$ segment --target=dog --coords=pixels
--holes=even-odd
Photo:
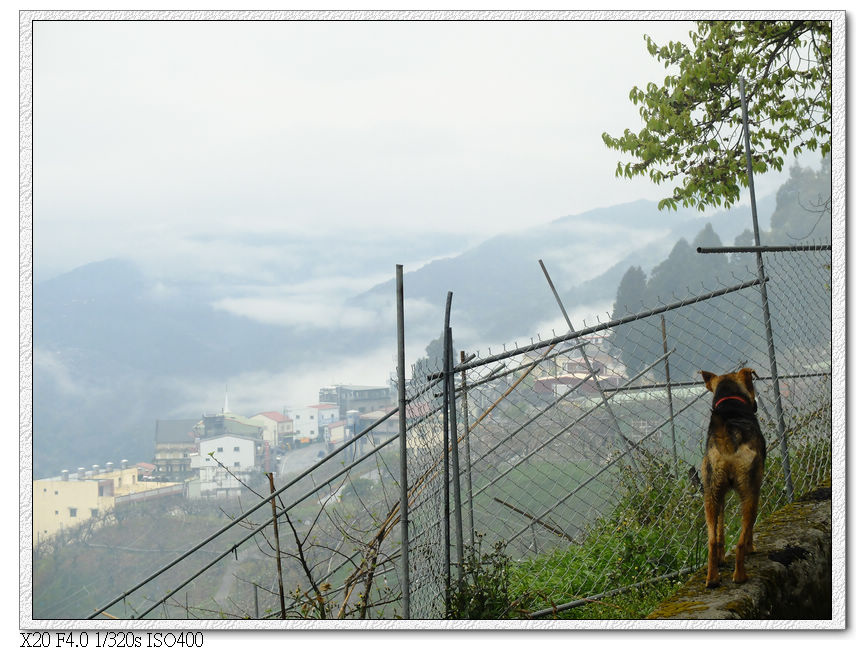
[[[724,506],[726,493],[732,488],[739,496],[742,507],[742,527],[737,546],[733,582],[742,583],[747,581],[744,560],[746,554],[753,552],[753,528],[757,513],[759,497],[765,466],[766,446],[756,415],[757,405],[753,379],[757,374],[750,368],[744,368],[736,372],[718,376],[710,372],[700,371],[708,391],[713,395],[711,416],[708,431],[705,455],[702,464],[702,481],[706,522],[708,530],[708,563],[706,588],[714,588],[720,585],[719,565],[723,562],[725,553]]]

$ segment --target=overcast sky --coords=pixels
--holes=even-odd
[[[439,231],[491,235],[595,208],[641,198],[658,200],[665,192],[648,181],[614,178],[618,154],[605,149],[600,133],[639,128],[638,113],[627,97],[631,87],[662,78],[666,71],[645,52],[644,32],[659,41],[686,38],[691,22],[37,22],[34,31],[34,264],[37,277],[105,257],[151,257],[167,251],[190,262],[208,256],[208,246],[225,258],[239,234],[266,238],[288,233],[341,233],[341,229]]]

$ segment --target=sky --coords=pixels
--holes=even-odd
[[[453,239],[454,247],[430,244],[427,256],[458,253],[455,247],[594,209],[640,199],[659,200],[671,190],[642,178],[615,178],[619,153],[606,148],[600,135],[642,128],[638,110],[627,97],[633,87],[661,81],[669,72],[646,52],[644,33],[657,42],[689,39],[690,21],[194,21],[37,21],[33,33],[33,277],[36,282],[85,264],[109,258],[130,258],[155,279],[154,291],[169,291],[178,279],[209,283],[215,308],[266,322],[293,325],[328,322],[341,327],[369,324],[369,315],[345,305],[344,300],[392,277],[395,262],[410,270],[427,261],[423,247],[405,248],[407,260],[381,242],[435,237]],[[758,176],[758,195],[773,193],[786,174]],[[374,250],[382,264],[357,264],[358,249]]]
[[[644,32],[659,41],[686,38],[691,22],[110,22],[37,22],[34,31],[34,268],[37,280],[97,259],[128,256],[155,270],[182,263],[187,271],[217,258],[251,272],[285,250],[269,244],[307,237],[347,237],[349,233],[443,232],[478,238],[529,227],[566,215],[641,198],[660,199],[665,191],[644,179],[626,181],[613,177],[619,155],[603,146],[601,134],[639,128],[639,115],[627,97],[632,86],[663,78],[665,70],[645,52]]]

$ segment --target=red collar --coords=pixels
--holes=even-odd
[[[716,409],[719,405],[725,401],[730,400],[737,400],[747,405],[749,403],[745,399],[739,396],[734,395],[730,395],[721,399],[714,403],[713,409]]]

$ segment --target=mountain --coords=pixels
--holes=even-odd
[[[232,373],[271,361],[262,351],[273,349],[278,337],[277,329],[212,308],[199,292],[174,288],[169,292],[147,279],[133,263],[121,260],[108,260],[87,265],[34,286],[33,299],[34,366],[33,371],[34,464],[36,475],[123,458],[150,461],[153,453],[154,421],[177,406],[176,383],[197,381],[211,373]],[[257,345],[247,349],[241,342],[254,339]]]
[[[654,202],[637,201],[560,218],[534,229],[496,236],[456,256],[432,262],[404,277],[406,299],[433,306],[443,315],[431,320],[426,328],[431,339],[441,332],[445,300],[448,291],[454,291],[451,322],[457,347],[496,344],[534,333],[549,336],[551,332],[537,332],[537,326],[558,319],[563,330],[564,320],[538,263],[542,258],[572,320],[597,315],[591,309],[610,309],[622,276],[631,265],[650,269],[664,259],[677,241],[683,238],[691,240],[708,222],[728,244],[751,223],[750,207],[743,206],[707,217],[693,210],[659,212]],[[390,280],[374,287],[350,301],[357,306],[381,304],[395,294],[394,281]],[[758,210],[765,215],[771,211],[773,197],[758,202]],[[407,328],[411,319],[410,306],[406,305]]]
[[[213,400],[213,387],[242,383],[251,409],[267,410],[316,401],[319,382],[365,383],[355,374],[362,369],[386,382],[395,354],[395,281],[382,282],[343,301],[345,289],[321,297],[324,308],[302,322],[270,320],[261,313],[220,307],[226,295],[225,277],[210,280],[163,273],[157,278],[128,261],[115,259],[92,263],[33,285],[33,388],[34,474],[39,477],[110,460],[151,460],[155,419],[199,417],[203,411],[221,406],[221,393]],[[526,337],[563,320],[537,261],[543,259],[574,321],[611,308],[622,273],[633,264],[648,269],[663,260],[680,237],[691,239],[708,221],[727,243],[750,223],[750,211],[742,208],[708,218],[689,210],[659,213],[653,203],[641,201],[564,217],[525,231],[496,236],[455,255],[433,261],[405,274],[407,338],[418,351],[441,333],[446,292],[454,291],[452,322],[457,345],[469,350]],[[415,233],[401,249],[399,235],[377,251],[372,244],[357,253],[358,277],[369,277],[374,264],[388,275],[401,254],[419,256],[456,248],[460,242],[437,233],[426,243]],[[324,282],[329,249],[317,247],[307,252]],[[262,291],[269,288],[247,280],[246,287],[236,279],[231,292]],[[344,277],[352,259],[340,255],[338,277]],[[355,242],[341,242],[337,250],[350,250]],[[303,310],[306,304],[287,304],[288,309]]]

